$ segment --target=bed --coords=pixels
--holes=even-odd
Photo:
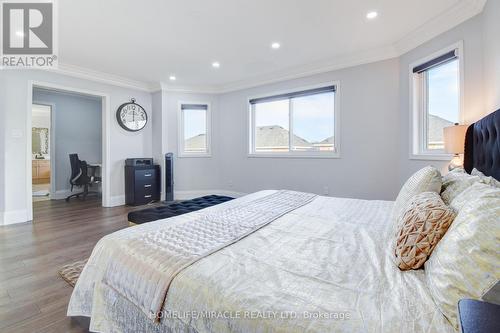
[[[283,191],[261,191],[203,210],[118,231],[101,239],[96,246],[76,285],[68,307],[68,315],[91,317],[90,330],[100,332],[318,332],[455,332],[453,328],[435,305],[426,284],[423,270],[401,272],[392,262],[389,244],[391,235],[391,213],[394,202],[311,196],[304,199],[300,193]],[[245,231],[233,241],[215,246],[215,250],[191,260],[171,274],[164,289],[150,291],[156,282],[159,263],[136,249],[145,249],[147,255],[158,256],[166,239],[157,236],[168,234],[211,216],[219,218],[236,219],[242,207],[254,207],[248,210],[255,215],[259,207],[284,195],[300,197],[296,206],[276,211],[274,215],[254,218],[263,221],[249,232]],[[500,110],[478,122],[470,126],[467,136],[465,168],[477,167],[488,176],[498,173]],[[146,311],[151,304],[141,297],[146,294],[156,295],[156,300],[160,299],[161,311],[150,317]],[[127,247],[131,242],[137,246],[133,252]]]

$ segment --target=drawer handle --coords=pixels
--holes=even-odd
[[[143,197],[148,198],[152,197],[152,195],[146,195]]]
[[[143,186],[146,188],[148,188],[152,186],[151,184],[147,184]]]
[[[146,177],[150,177],[153,175],[150,173],[148,173],[143,175]]]

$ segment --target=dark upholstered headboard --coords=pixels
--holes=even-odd
[[[464,157],[464,168],[469,174],[474,167],[486,175],[494,177],[495,179],[500,180],[500,109],[485,117],[469,126],[466,133]]]

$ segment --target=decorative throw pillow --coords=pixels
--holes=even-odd
[[[500,190],[490,187],[491,191],[484,192],[484,187],[475,186],[470,189],[471,193],[463,194],[473,199],[460,208],[454,222],[434,250],[430,258],[425,264],[425,273],[428,287],[435,302],[443,313],[457,329],[457,303],[461,298],[482,299],[500,279]]]
[[[453,221],[455,217],[455,213],[445,205],[438,193],[434,192],[424,192],[415,196],[410,202],[399,218],[399,224],[400,228],[397,234],[395,252],[395,264],[402,270],[418,269],[422,267],[429,257],[437,244],[446,232]]]
[[[464,172],[451,172],[443,177],[442,182],[442,187],[441,196],[444,202],[448,205],[452,202],[452,200],[466,189],[474,184],[482,181],[479,176],[473,176],[468,174]]]
[[[487,176],[483,173],[475,168],[474,168],[471,173],[471,175],[476,176],[478,176],[484,183],[495,187],[500,188],[500,181],[499,181],[494,178],[490,176]]]
[[[401,213],[408,204],[408,203],[414,196],[423,192],[433,192],[440,193],[442,182],[440,172],[435,168],[431,166],[427,166],[414,173],[405,183],[401,189],[396,199],[392,212],[392,216],[395,227],[394,231],[399,230],[399,225],[397,224],[397,220]]]

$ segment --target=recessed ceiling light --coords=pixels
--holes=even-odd
[[[212,65],[212,67],[217,68],[219,68],[220,67],[220,63],[218,62],[213,62]]]
[[[274,49],[279,49],[281,45],[279,45],[281,44],[277,42],[274,42],[271,44],[271,48]]]
[[[22,31],[18,31],[17,30],[16,35],[20,37],[24,37],[24,32]]]
[[[369,19],[373,19],[377,17],[378,15],[379,14],[375,11],[370,11],[372,12],[368,12],[366,15],[366,18]]]
[[[172,75],[170,75],[169,78],[169,80],[174,81],[176,80],[176,76]]]

